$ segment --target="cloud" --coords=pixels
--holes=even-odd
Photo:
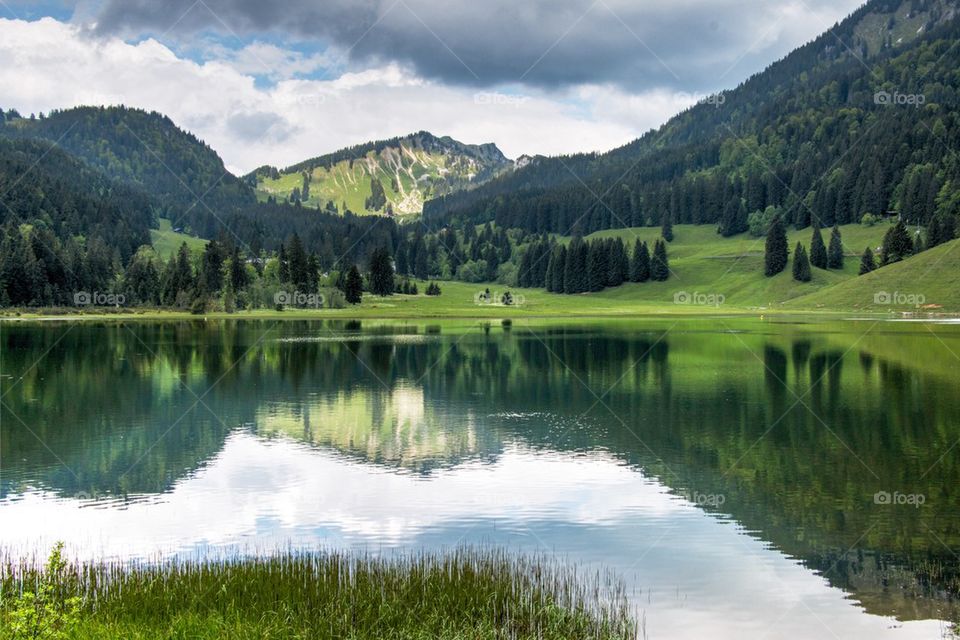
[[[180,127],[190,130],[220,153],[231,170],[241,174],[265,163],[284,166],[350,145],[425,130],[471,143],[496,142],[508,156],[604,150],[623,144],[666,119],[693,100],[661,91],[634,95],[608,85],[588,85],[554,93],[520,86],[483,90],[452,86],[423,78],[410,67],[391,62],[327,79],[284,78],[269,86],[261,86],[232,59],[196,61],[180,57],[167,46],[151,38],[132,44],[116,38],[89,39],[78,27],[48,18],[33,22],[0,20],[0,57],[9,63],[0,67],[0,85],[5,87],[2,107],[29,113],[86,104],[119,104],[167,113]]]
[[[458,85],[491,86],[509,83],[552,89],[587,84],[611,84],[629,92],[659,87],[691,90],[712,90],[731,85],[829,27],[860,4],[862,0],[795,0],[777,4],[762,0],[667,0],[639,3],[632,0],[492,0],[449,0],[440,4],[432,0],[287,0],[281,9],[260,0],[175,0],[159,3],[152,0],[106,0],[95,20],[95,33],[131,37],[149,33],[183,37],[210,30],[239,37],[276,32],[306,41],[328,43],[352,64],[381,66],[393,62],[411,66],[420,77]]]

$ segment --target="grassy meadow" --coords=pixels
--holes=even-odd
[[[154,249],[162,259],[166,260],[177,252],[185,241],[192,252],[200,252],[205,248],[207,241],[201,238],[174,231],[171,220],[164,218],[159,218],[159,230],[150,229],[151,243]]]

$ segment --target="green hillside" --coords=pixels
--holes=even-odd
[[[604,300],[615,300],[624,304],[643,302],[651,304],[671,304],[676,293],[723,296],[723,306],[763,308],[776,308],[789,300],[806,296],[819,290],[857,277],[860,256],[865,246],[878,247],[888,228],[887,223],[874,226],[848,225],[840,227],[844,242],[846,258],[843,271],[813,269],[813,279],[805,284],[793,280],[788,270],[773,278],[763,276],[764,239],[743,234],[729,238],[721,237],[712,226],[680,225],[674,227],[674,241],[668,245],[672,277],[665,282],[651,282],[640,284],[628,284],[593,295]],[[630,249],[637,238],[651,245],[660,237],[660,228],[641,227],[598,232],[585,238],[589,240],[598,238],[621,237]],[[811,231],[790,229],[787,237],[791,251],[798,241],[809,248]]]
[[[476,187],[513,168],[513,164],[493,145],[467,145],[447,137],[439,138],[424,131],[410,136],[361,145],[309,160],[280,171],[270,167],[262,167],[247,178],[255,180],[258,198],[263,201],[273,198],[279,201],[300,201],[304,206],[341,210],[345,208],[355,213],[405,216],[421,214],[425,200]]]
[[[174,231],[170,220],[165,218],[159,218],[159,230],[151,229],[150,233],[151,243],[158,255],[164,260],[175,254],[185,241],[192,252],[199,252],[203,250],[208,241],[194,236]]]
[[[902,262],[884,267],[872,273],[840,283],[835,286],[793,300],[786,306],[801,308],[851,309],[877,312],[882,311],[900,312],[920,309],[935,312],[960,312],[960,240],[956,240],[921,253]]]

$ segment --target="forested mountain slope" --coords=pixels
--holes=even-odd
[[[216,152],[193,135],[177,127],[169,117],[156,113],[122,107],[80,107],[49,113],[46,117],[10,119],[0,131],[11,137],[47,139],[115,179],[138,186],[148,193],[160,208],[160,216],[179,221],[199,235],[212,236],[220,226],[215,216],[255,201],[253,190],[227,170]]]
[[[960,24],[956,0],[873,0],[831,30],[732,90],[698,104],[642,138],[606,154],[537,159],[528,166],[480,188],[425,203],[425,218],[437,225],[452,218],[543,231],[588,233],[599,229],[657,224],[667,215],[675,223],[716,224],[726,236],[745,231],[749,214],[773,208],[801,228],[816,219],[824,226],[857,221],[866,213],[900,212],[909,222],[925,224],[934,216],[955,217],[960,209],[960,168],[952,151],[960,140],[957,110]]]

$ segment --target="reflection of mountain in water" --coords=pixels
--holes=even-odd
[[[339,451],[363,462],[419,473],[498,455],[509,441],[556,451],[608,451],[679,492],[725,496],[721,509],[759,537],[824,574],[833,584],[853,593],[871,612],[909,618],[938,617],[956,589],[957,560],[944,548],[960,548],[959,470],[951,455],[936,463],[960,437],[960,409],[954,399],[956,361],[923,329],[895,328],[895,341],[878,330],[865,337],[845,325],[778,326],[746,322],[689,320],[672,329],[667,323],[513,327],[513,331],[427,329],[414,325],[380,325],[375,329],[341,322],[202,322],[9,327],[3,337],[5,371],[24,371],[23,380],[5,380],[4,430],[0,433],[3,496],[34,485],[68,494],[160,493],[218,453],[231,429],[251,428],[264,437],[281,435]],[[924,494],[924,509],[873,504],[877,490]]]
[[[453,466],[481,454],[488,456],[500,451],[501,445],[493,431],[478,428],[476,417],[471,409],[450,418],[436,407],[425,402],[423,389],[400,382],[391,392],[375,389],[357,389],[317,395],[299,402],[267,403],[258,410],[255,420],[260,435],[285,435],[314,445],[332,448],[361,461],[426,474],[438,468]]]

